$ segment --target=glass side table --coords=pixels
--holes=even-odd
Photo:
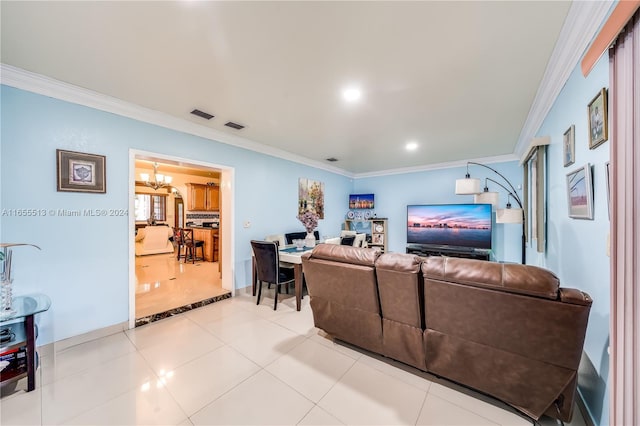
[[[34,320],[34,315],[48,310],[51,304],[50,298],[43,294],[31,294],[13,297],[11,313],[0,313],[0,359],[4,366],[0,373],[0,386],[4,387],[9,384],[14,383],[26,376],[27,380],[27,391],[35,390],[35,373],[37,366],[35,346],[36,332],[36,326]],[[22,359],[26,354],[26,364]]]

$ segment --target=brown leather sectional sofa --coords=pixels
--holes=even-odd
[[[560,288],[558,278],[549,271],[533,266],[441,257],[424,258],[408,254],[388,253],[380,255],[378,250],[322,244],[303,256],[303,269],[310,296],[315,325],[338,339],[386,356],[485,393],[505,402],[537,421],[543,414],[570,422],[575,397],[578,367],[582,351],[591,303],[590,296],[576,289]]]

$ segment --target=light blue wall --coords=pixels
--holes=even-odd
[[[355,179],[354,193],[374,193],[377,217],[388,217],[388,250],[396,252],[406,252],[407,213],[407,205],[422,204],[473,203],[473,195],[455,195],[455,181],[465,177],[466,168],[462,167],[449,168],[377,177]],[[493,234],[493,249],[496,260],[515,262],[521,262],[521,241],[522,229],[521,225],[503,224],[496,224],[494,213]],[[522,186],[522,172],[516,161],[487,165],[499,171],[518,189]],[[471,176],[478,178],[490,177],[502,182],[494,173],[479,166],[471,165],[469,169]],[[489,187],[499,193],[501,207],[506,204],[506,193],[496,186]],[[518,190],[518,194],[522,199],[522,191]]]
[[[375,193],[377,217],[389,217],[389,251],[404,252],[406,243],[406,205],[413,204],[472,202],[472,196],[454,196],[455,180],[464,176],[465,169],[460,167],[352,180],[336,174],[88,108],[2,86],[0,109],[2,121],[0,155],[1,209],[128,209],[129,149],[136,149],[228,166],[235,168],[235,272],[234,281],[236,288],[248,286],[250,253],[248,241],[271,233],[301,230],[296,214],[298,177],[304,177],[324,181],[326,217],[319,225],[320,235],[337,235],[347,210],[348,193]],[[584,351],[598,371],[600,382],[605,384],[608,372],[609,260],[604,251],[608,226],[604,166],[609,157],[608,142],[593,151],[587,148],[587,121],[586,106],[600,88],[608,86],[607,62],[603,59],[585,81],[576,68],[538,133],[552,137],[548,158],[548,251],[544,256],[529,250],[527,262],[550,268],[560,277],[562,285],[579,288],[591,294],[594,300]],[[53,301],[52,309],[41,317],[39,344],[43,344],[126,321],[128,314],[128,240],[126,218],[64,217],[20,217],[4,215],[0,218],[0,241],[36,242],[44,249],[40,252],[29,248],[15,249],[16,294],[39,291],[49,294]],[[56,191],[55,148],[107,155],[107,194],[60,193]],[[567,217],[565,174],[587,162],[594,164],[595,221],[579,221]],[[494,251],[497,260],[519,262],[521,229],[518,225],[494,225]],[[607,424],[608,410],[605,389],[591,389],[585,398],[597,424]],[[576,125],[576,165],[565,169],[562,165],[562,134],[572,124]],[[522,172],[516,161],[489,165],[505,175],[521,194]],[[472,165],[470,171],[473,177],[491,177],[491,172]],[[252,227],[244,229],[243,221],[251,221]],[[505,201],[505,192],[499,191],[502,205]]]
[[[250,284],[250,239],[259,239],[268,234],[304,230],[297,218],[298,177],[321,180],[325,185],[325,216],[318,228],[321,234],[340,228],[344,213],[342,207],[352,188],[351,180],[343,176],[235,147],[9,87],[1,86],[1,190],[0,207],[4,214],[0,223],[2,242],[29,242],[42,246],[42,252],[29,248],[16,248],[14,259],[15,293],[44,292],[52,297],[52,308],[40,318],[40,345],[128,321],[128,246],[128,217],[63,217],[50,215],[34,217],[12,216],[12,209],[76,210],[91,209],[129,209],[129,149],[136,149],[228,166],[235,168],[234,207],[235,265],[234,283],[237,289]],[[106,155],[107,194],[65,193],[56,191],[56,149],[61,149]],[[253,225],[245,230],[241,224],[248,219]]]
[[[529,263],[545,267],[557,274],[563,286],[578,288],[590,294],[593,299],[584,350],[597,372],[597,377],[581,377],[579,388],[596,424],[608,425],[608,398],[605,389],[608,381],[609,359],[607,348],[609,344],[610,296],[610,259],[606,254],[606,243],[610,225],[608,215],[605,164],[609,159],[609,141],[591,151],[588,146],[588,123],[587,106],[600,90],[609,86],[608,59],[606,53],[587,78],[583,78],[578,65],[555,102],[537,135],[549,135],[552,141],[548,149],[547,253],[540,255],[533,250],[528,253]],[[586,164],[591,163],[593,170],[594,196],[594,220],[582,220],[569,218],[567,201],[566,174]],[[563,164],[563,134],[573,123],[575,127],[575,164],[565,168]]]

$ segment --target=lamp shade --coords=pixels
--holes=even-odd
[[[474,195],[474,203],[479,204],[491,204],[495,208],[498,204],[499,194],[496,192],[485,191]]]
[[[149,180],[149,174],[147,173],[141,173],[140,176],[142,180],[143,181],[148,182]]]
[[[523,210],[519,208],[506,208],[504,209],[498,209],[496,212],[496,223],[505,223],[518,224],[523,222]]]
[[[463,179],[457,179],[456,181],[455,194],[460,195],[466,195],[477,194],[481,192],[480,185],[480,179],[474,178],[465,178]]]

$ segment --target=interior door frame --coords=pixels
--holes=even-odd
[[[133,149],[129,149],[129,209],[128,234],[129,256],[129,309],[128,324],[129,328],[135,328],[135,292],[136,288],[135,265],[135,218],[132,213],[135,209],[134,201],[135,191],[135,163],[136,159],[154,160],[172,164],[201,166],[220,170],[221,174],[220,185],[222,207],[220,213],[223,220],[220,231],[221,245],[220,251],[225,254],[222,258],[222,287],[235,295],[233,280],[235,273],[234,267],[235,263],[234,218],[233,212],[235,207],[234,201],[235,168],[226,165],[211,163],[198,160],[159,153]]]

